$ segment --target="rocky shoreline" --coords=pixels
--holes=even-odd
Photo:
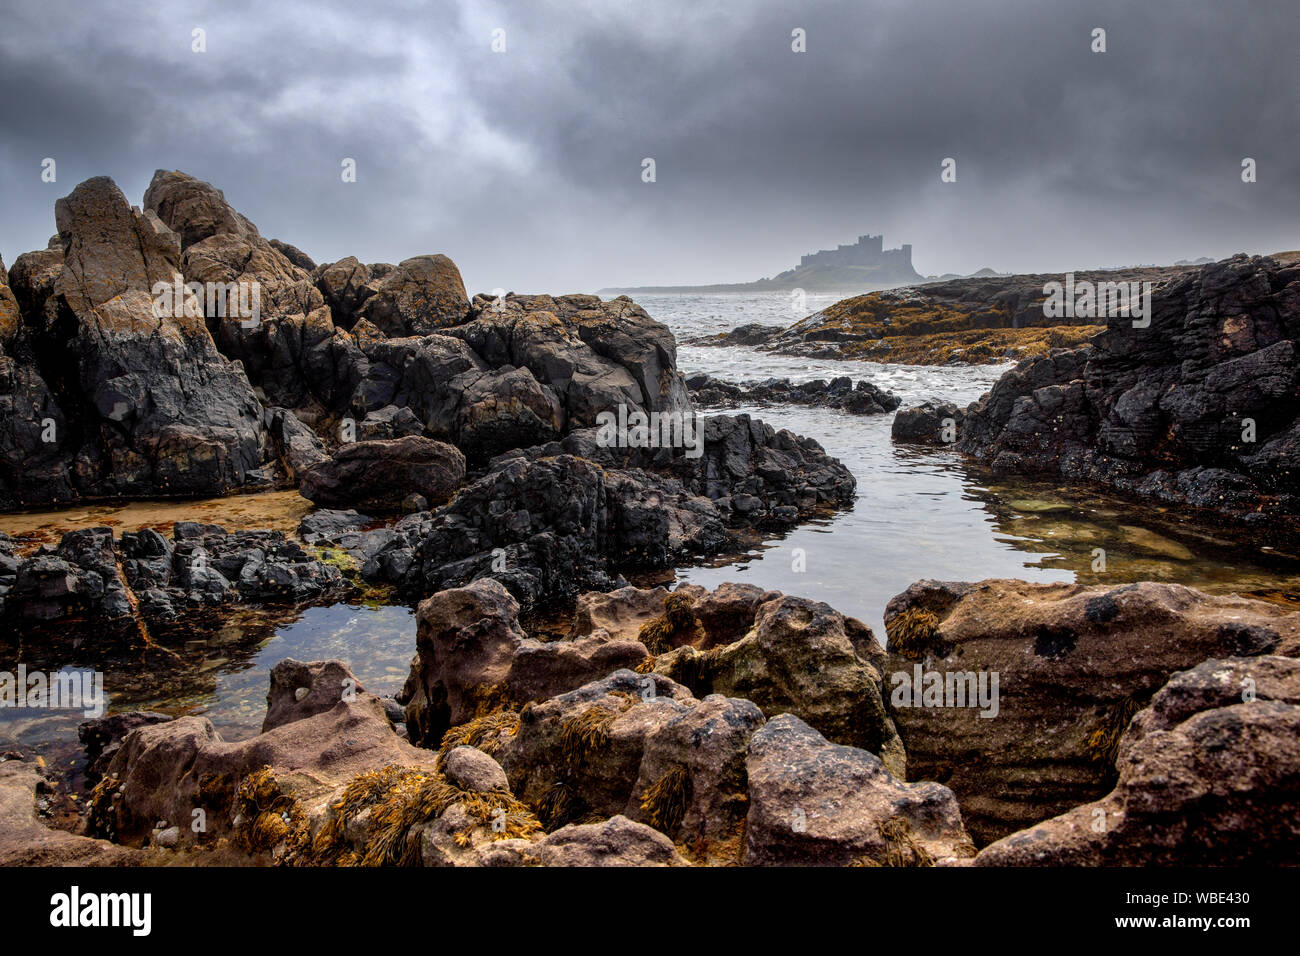
[[[896,442],[949,444],[1000,473],[1051,474],[1068,480],[1100,484],[1140,498],[1199,509],[1272,531],[1294,531],[1300,511],[1295,482],[1300,466],[1300,379],[1295,342],[1300,333],[1300,253],[1258,257],[1241,256],[1197,268],[1153,290],[1149,325],[1136,327],[1131,319],[1116,317],[1088,345],[1027,359],[1005,374],[987,395],[965,409],[934,404],[900,412],[893,427]]]
[[[1300,610],[1153,581],[1117,586],[918,580],[888,603],[883,644],[866,624],[822,602],[745,583],[648,587],[640,576],[739,551],[757,535],[780,534],[854,504],[858,480],[816,442],[742,414],[697,415],[697,408],[798,404],[872,416],[896,410],[900,399],[864,380],[733,382],[678,371],[674,335],[627,297],[467,296],[454,262],[438,254],[392,264],[316,263],[291,244],[266,239],[209,184],[160,170],[137,210],[107,178],[89,179],[58,204],[51,248],[18,257],[0,295],[0,508],[292,488],[315,505],[292,532],[178,520],[166,528],[79,527],[38,545],[0,535],[0,627],[36,639],[49,628],[132,635],[147,648],[212,616],[365,597],[417,608],[414,656],[396,696],[371,694],[341,660],[281,660],[272,669],[260,733],[226,741],[206,716],[115,711],[81,725],[87,785],[80,812],[58,812],[50,795],[71,784],[31,752],[0,753],[0,864],[356,866],[797,865],[911,866],[1292,863],[1300,846]],[[1025,360],[968,409],[932,403],[895,416],[894,441],[950,445],[1006,473],[1048,472],[1263,522],[1295,515],[1290,462],[1300,413],[1293,345],[1300,264],[1285,256],[1235,259],[1163,277],[1148,328],[1113,322],[1087,345]],[[884,299],[914,310],[906,335],[921,339],[1020,325],[1039,305],[1010,276],[842,304],[800,325],[798,345],[859,357]],[[213,287],[236,290],[236,314],[189,305]],[[755,346],[766,335],[742,327],[732,341]],[[1233,442],[1249,417],[1255,438]]]
[[[283,661],[273,670],[261,735],[225,743],[206,718],[119,714],[82,725],[97,779],[79,834],[46,826],[34,809],[44,772],[31,760],[0,761],[0,801],[15,811],[0,822],[0,862],[11,863],[509,866],[553,865],[864,865],[869,866],[1286,863],[1299,848],[1300,754],[1300,613],[1241,598],[1213,598],[1176,586],[1145,584],[1110,589],[1004,581],[920,583],[891,602],[884,649],[865,625],[820,603],[740,584],[587,592],[577,599],[567,634],[539,639],[522,630],[518,604],[499,582],[483,578],[421,602],[416,655],[397,706],[367,692],[341,663]],[[995,669],[1003,677],[994,720],[972,707],[947,707],[899,698],[899,676],[915,670],[942,675]]]
[[[815,443],[744,417],[715,416],[698,425],[700,449],[670,445],[646,428],[641,448],[600,441],[600,413],[667,417],[679,425],[697,423],[670,332],[627,298],[516,296],[467,298],[456,267],[446,256],[421,256],[394,266],[347,259],[319,267],[293,246],[267,240],[211,186],[177,172],[158,171],[139,210],[106,177],[86,181],[55,206],[59,232],[47,250],[21,255],[7,275],[0,341],[0,404],[13,427],[0,431],[0,508],[124,498],[213,495],[288,485],[321,506],[409,516],[349,539],[346,560],[364,583],[393,585],[415,598],[496,569],[525,605],[570,599],[582,588],[613,586],[623,569],[657,568],[735,549],[744,528],[779,529],[853,501],[854,477]],[[107,529],[73,533],[27,557],[0,540],[0,619],[48,622],[76,614],[105,619],[171,620],[181,608],[239,600],[303,602],[331,597],[343,587],[341,569],[279,534],[179,527],[170,541],[156,531],[117,538]],[[212,285],[256,287],[260,307],[255,320],[195,309],[191,300]],[[186,308],[159,316],[155,291],[181,281]]]
[[[913,365],[993,364],[1045,355],[1050,349],[1080,346],[1103,329],[1100,321],[1048,316],[1044,314],[1045,284],[1063,280],[1061,275],[1037,274],[1001,276],[974,276],[892,288],[846,298],[787,327],[749,324],[719,335],[688,339],[689,344],[711,346],[750,346],[775,354],[829,360],[850,359]],[[1171,266],[1073,273],[1079,283],[1169,282],[1189,272],[1193,267]]]

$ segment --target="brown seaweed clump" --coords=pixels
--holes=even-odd
[[[871,867],[930,867],[934,865],[934,859],[916,837],[915,832],[907,820],[901,817],[894,817],[879,825],[879,832],[884,841],[884,855],[878,859],[869,855],[863,855],[852,862],[850,866]]]
[[[888,649],[910,660],[922,660],[927,652],[936,649],[935,637],[939,626],[939,618],[930,611],[914,607],[906,609],[886,622]]]
[[[1129,696],[1118,701],[1109,708],[1100,727],[1091,734],[1086,744],[1091,761],[1101,764],[1106,768],[1107,778],[1110,782],[1114,782],[1118,775],[1116,764],[1121,739],[1133,716],[1146,705],[1137,696]]]
[[[285,862],[291,861],[306,849],[310,841],[307,817],[296,800],[283,791],[271,768],[267,766],[244,777],[236,790],[231,807],[234,846],[247,853],[269,852]]]
[[[704,635],[703,629],[694,611],[694,600],[688,594],[674,593],[666,597],[663,615],[643,623],[638,636],[651,655],[659,655],[677,646],[693,643]]]
[[[467,791],[453,785],[440,774],[415,769],[390,766],[381,770],[365,772],[354,779],[330,809],[330,818],[315,839],[312,849],[313,862],[347,866],[411,866],[419,864],[421,854],[420,825],[433,821],[458,804],[475,824],[493,832],[493,839],[530,838],[542,829],[532,812],[507,791]],[[361,849],[353,849],[347,831],[358,826],[362,829]],[[469,833],[461,833],[456,840],[463,845],[469,845]]]
[[[469,746],[474,747],[491,756],[495,756],[508,737],[514,736],[519,727],[519,713],[510,709],[501,709],[478,717],[449,729],[444,734],[440,743],[438,767],[442,768],[447,752],[459,746]]]
[[[691,780],[686,767],[676,766],[644,791],[640,806],[649,825],[671,837],[681,823],[691,796]]]

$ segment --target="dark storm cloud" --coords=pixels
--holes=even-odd
[[[137,203],[155,167],[180,168],[213,182],[266,233],[295,243],[322,261],[353,253],[369,261],[442,250],[458,261],[471,289],[568,290],[616,284],[736,281],[781,271],[803,252],[883,231],[888,246],[911,241],[920,271],[1053,270],[1299,247],[1300,163],[1296,143],[1299,19],[1285,2],[1233,4],[1172,0],[1142,3],[908,2],[634,4],[535,2],[514,4],[362,5],[232,3],[102,9],[98,4],[45,5],[10,14],[0,37],[0,250],[9,261],[53,232],[52,201],[88,175],[111,174]],[[1243,185],[1239,165],[1246,155],[1259,161],[1259,183]],[[950,155],[958,162],[958,183],[940,184],[939,162]],[[58,160],[58,184],[39,182],[40,160]],[[358,160],[358,183],[340,182],[342,158]],[[191,53],[191,29],[207,30],[208,53]],[[1107,53],[1089,51],[1091,30],[1107,29]],[[807,54],[791,52],[791,29],[807,30]],[[641,183],[642,158],[656,159],[658,182]],[[505,29],[506,53],[490,52],[496,28]]]

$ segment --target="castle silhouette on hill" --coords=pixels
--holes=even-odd
[[[913,283],[923,280],[912,265],[912,245],[907,243],[896,249],[883,249],[883,235],[860,235],[856,243],[802,255],[798,266],[770,278],[764,278],[752,282],[698,286],[655,286],[606,288],[598,291],[602,294],[625,293],[725,292],[732,291],[770,291],[800,288],[810,292],[864,292],[887,287]]]
[[[888,268],[911,270],[912,245],[904,244],[898,249],[883,250],[883,235],[861,235],[854,245],[839,245],[835,250],[825,250],[801,256],[799,268],[814,266],[854,266]]]

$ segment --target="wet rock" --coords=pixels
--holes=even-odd
[[[401,438],[410,435],[421,435],[425,426],[409,407],[392,405],[387,406],[368,412],[364,419],[357,423],[357,437],[363,441]]]
[[[900,739],[883,701],[884,654],[865,625],[839,614],[827,605],[802,598],[779,595],[756,609],[753,626],[743,638],[730,644],[716,645],[706,655],[697,655],[695,646],[658,658],[654,671],[687,681],[697,694],[716,693],[754,701],[770,719],[780,713],[793,713],[835,742],[861,747],[881,757],[890,771],[903,776],[906,760]]]
[[[289,658],[276,663],[270,672],[270,687],[267,697],[267,713],[262,726],[262,732],[330,710],[340,701],[351,699],[364,690],[343,662],[335,660],[304,663]]]
[[[299,493],[315,503],[326,507],[353,506],[370,510],[399,510],[408,495],[417,494],[434,503],[446,502],[465,481],[465,459],[458,449],[444,443],[417,436],[408,436],[400,439],[355,442],[342,446],[331,458],[308,468],[303,475]]]
[[[318,509],[305,516],[299,524],[298,535],[310,545],[323,540],[335,540],[346,532],[355,531],[372,521],[370,517],[355,510]]]
[[[109,528],[89,528],[66,533],[53,553],[41,553],[17,563],[13,584],[6,596],[5,613],[18,621],[49,621],[73,614],[86,614],[111,620],[130,619],[135,610],[130,590],[119,566],[116,544]]]
[[[766,343],[781,333],[782,327],[756,323],[748,323],[736,327],[728,332],[716,337],[702,337],[690,344],[728,346],[758,346]]]
[[[574,638],[587,635],[602,629],[612,637],[638,640],[643,626],[663,613],[665,600],[669,593],[666,588],[642,589],[631,585],[611,591],[605,592],[591,591],[577,597],[569,635]]]
[[[694,596],[693,611],[705,634],[705,640],[698,646],[703,649],[734,643],[744,637],[753,625],[759,609],[769,601],[782,596],[781,592],[746,583],[724,582],[710,592],[706,591]]]
[[[464,790],[472,791],[509,790],[505,772],[494,759],[480,750],[470,746],[458,746],[448,751],[444,757],[442,771],[448,781]]]
[[[736,843],[748,808],[746,758],[752,736],[764,723],[764,715],[752,701],[710,695],[647,736],[635,783],[625,813],[632,819],[647,823],[671,837],[675,843],[693,845],[704,858],[717,856],[727,863],[738,862],[739,846],[727,847],[728,841]]]
[[[141,862],[139,852],[98,839],[93,839],[50,827],[37,811],[37,798],[48,785],[33,760],[0,760],[0,864],[7,867],[30,866],[100,866],[135,865]]]
[[[1295,339],[1300,330],[1300,266],[1290,254],[1273,257],[1238,256],[1184,273],[1152,290],[1150,323],[1137,328],[1130,317],[1115,317],[1088,347],[1027,360],[1005,374],[985,397],[971,406],[957,446],[1002,473],[1036,471],[1108,485],[1122,491],[1168,503],[1191,505],[1242,518],[1255,514],[1293,518],[1300,504],[1294,493],[1294,459],[1289,438],[1300,416]]]
[[[617,815],[607,820],[592,824],[571,824],[547,835],[526,849],[525,854],[544,866],[603,867],[678,866],[689,865],[667,837],[652,828]]]
[[[428,593],[467,584],[479,577],[493,575],[526,605],[558,599],[586,588],[600,588],[609,582],[605,574],[608,521],[605,475],[597,466],[577,458],[562,456],[532,462],[515,459],[467,486],[450,503],[432,514],[410,516],[385,536],[375,535],[376,545],[363,567],[363,574],[396,584],[412,593]]]
[[[1120,741],[1118,779],[1114,790],[1104,797],[990,844],[975,859],[976,866],[1179,866],[1286,865],[1300,849],[1300,772],[1300,662],[1285,656],[1213,659],[1176,675],[1135,718]]]
[[[733,407],[747,405],[793,404],[840,409],[856,415],[881,414],[896,409],[901,402],[899,398],[864,379],[854,384],[846,377],[829,381],[821,379],[797,384],[788,379],[771,379],[764,382],[736,384],[705,376],[692,376],[689,384],[692,398],[697,404],[707,407]]]
[[[851,864],[923,866],[973,855],[954,796],[947,788],[935,783],[905,783],[890,775],[878,758],[864,750],[833,744],[791,713],[775,717],[753,735],[746,760],[749,795],[744,862],[748,865],[842,866]]]
[[[965,412],[952,403],[925,402],[921,405],[899,411],[891,425],[891,437],[894,442],[902,444],[941,445],[953,445],[958,437]]]
[[[78,725],[78,738],[84,749],[87,761],[86,779],[92,785],[100,778],[119,748],[123,738],[137,727],[173,720],[171,715],[146,711],[131,711],[84,721]]]
[[[268,432],[275,444],[283,470],[290,480],[298,480],[310,467],[328,459],[323,443],[315,433],[305,425],[289,409],[269,408],[265,413]]]
[[[624,812],[632,799],[648,738],[670,721],[686,713],[697,703],[686,689],[659,675],[644,675],[625,669],[571,691],[521,710],[517,732],[502,743],[495,755],[505,770],[516,795],[536,812],[548,830],[593,814],[602,818]]]
[[[975,584],[920,581],[890,601],[885,614],[889,659],[884,671],[893,718],[907,750],[909,779],[940,780],[957,794],[970,833],[984,844],[1106,793],[1113,785],[1117,741],[1132,717],[1175,672],[1222,655],[1294,654],[1300,647],[1300,615],[1272,604],[1235,597],[1210,596],[1182,586],[1147,582],[1113,587],[992,580]],[[982,687],[987,693],[996,674],[997,692],[974,704]]]
[[[417,655],[399,700],[405,703],[408,732],[412,742],[436,748],[447,729],[500,706],[518,706],[571,690],[612,671],[641,663],[647,656],[644,646],[635,640],[614,638],[603,630],[566,640],[543,642],[527,636],[518,624],[519,605],[500,583],[484,577],[464,587],[441,591],[420,604],[418,613]]]
[[[118,543],[108,528],[80,529],[66,533],[56,549],[45,548],[26,559],[14,558],[13,584],[5,590],[2,611],[7,620],[48,623],[74,614],[128,627],[141,621],[169,621],[194,608],[237,602],[307,603],[342,593],[349,586],[338,567],[325,563],[279,532],[253,531],[229,533],[217,526],[178,521],[172,542],[152,529],[124,534]]]
[[[305,853],[308,834],[329,820],[331,806],[357,777],[393,767],[434,775],[436,755],[410,746],[394,733],[378,697],[360,691],[351,699],[340,699],[329,709],[280,725],[244,742],[225,742],[205,717],[183,717],[169,722],[140,727],[128,734],[91,802],[86,824],[88,831],[131,846],[143,842],[162,821],[169,825],[181,824],[181,842],[209,842],[228,835],[250,852],[271,851],[282,857],[292,849]],[[204,810],[205,829],[194,831],[189,825],[198,810]],[[241,786],[249,800],[239,799]]]

